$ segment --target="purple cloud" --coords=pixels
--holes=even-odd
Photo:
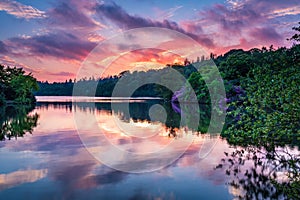
[[[238,1],[227,1],[228,5],[218,4],[214,5],[213,7],[205,11],[201,11],[199,14],[209,23],[213,24],[217,24],[225,31],[229,31],[232,33],[240,33],[244,29],[248,29],[252,27],[257,25],[261,25],[270,24],[276,16],[282,16],[292,14],[300,14],[300,9],[299,13],[295,10],[300,1],[296,0],[288,0],[284,1],[278,0],[269,1],[253,0],[242,0]]]
[[[196,33],[203,33],[203,29],[201,25],[196,22],[192,21],[184,21],[179,24],[183,27],[184,27],[184,28],[187,32]]]
[[[62,72],[53,73],[49,73],[49,75],[58,76],[65,76],[74,77],[75,75],[75,74],[70,72],[66,72],[62,71]]]
[[[13,38],[9,39],[8,43],[12,49],[18,49],[18,54],[22,55],[43,56],[51,56],[59,58],[68,59],[73,59],[80,60],[87,56],[88,53],[94,48],[96,44],[82,39],[70,33],[62,32],[56,33],[51,33],[47,35],[39,35],[27,38]],[[12,54],[16,54],[16,52],[11,52]]]
[[[251,7],[245,6],[241,8],[237,9],[231,9],[225,6],[225,5],[218,4],[213,7],[213,8],[206,11],[204,11],[200,12],[200,15],[204,16],[207,21],[211,24],[218,24],[223,31],[229,32],[233,34],[240,34],[242,30],[243,29],[251,26],[256,23],[260,21],[264,21],[261,19],[263,18],[260,13],[255,10]]]
[[[284,38],[289,34],[286,30],[292,26],[287,23],[283,24],[279,17],[283,17],[291,19],[300,15],[300,8],[298,0],[290,0],[284,1],[276,0],[272,1],[250,0],[242,0],[236,1],[228,0],[226,4],[217,4],[203,11],[199,12],[199,16],[203,30],[213,30],[212,34],[215,39],[215,42],[220,46],[215,50],[221,53],[232,48],[251,48],[264,45],[265,46],[269,45],[282,46],[288,45],[286,40]]]
[[[0,53],[7,53],[8,52],[7,47],[4,42],[0,41]]]
[[[57,58],[73,60],[81,60],[96,46],[96,42],[89,39],[89,37],[95,33],[95,30],[100,29],[100,24],[93,19],[92,14],[95,10],[95,5],[100,4],[93,0],[89,1],[81,0],[62,0],[53,5],[54,7],[44,12],[44,16],[38,22],[44,26],[44,33],[28,37],[17,37],[6,39],[4,42],[0,41],[0,53],[9,56],[21,56],[44,57],[51,56]],[[5,3],[6,7],[14,5],[19,7],[17,10],[19,10],[26,5],[6,0],[0,4],[1,5]]]
[[[94,29],[98,27],[98,25],[93,19],[88,13],[94,10],[96,3],[92,4],[93,3],[89,2],[91,4],[84,4],[80,1],[65,0],[63,1],[59,1],[59,4],[55,7],[47,12],[47,19],[46,19],[50,26],[54,25],[55,26],[59,26],[57,27],[64,28],[69,27],[73,29],[77,28]]]
[[[130,29],[144,27],[157,27],[166,28],[180,32],[185,34],[189,36],[197,41],[201,44],[207,47],[213,47],[214,45],[212,40],[204,35],[198,35],[188,32],[187,32],[182,28],[175,22],[167,20],[159,21],[157,21],[145,18],[138,16],[129,15],[126,11],[116,4],[112,3],[113,4],[104,4],[97,6],[96,10],[100,18],[104,19],[105,18],[111,21],[121,28],[126,29]]]
[[[283,40],[283,37],[277,33],[277,32],[274,28],[270,27],[267,27],[263,28],[254,28],[254,29],[250,31],[250,35],[258,40],[263,41],[268,41],[275,42],[279,40]]]

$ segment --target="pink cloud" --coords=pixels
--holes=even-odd
[[[0,3],[0,10],[4,11],[11,15],[15,16],[17,18],[23,18],[29,20],[27,19],[38,18],[42,18],[46,17],[46,16],[45,12],[31,6],[25,5],[20,3],[16,1],[6,0],[2,0]]]
[[[36,69],[35,69],[32,67],[22,63],[23,62],[19,62],[13,59],[8,56],[0,55],[1,64],[0,62],[0,64],[7,66],[22,68],[27,72],[30,73],[37,73],[40,71]]]

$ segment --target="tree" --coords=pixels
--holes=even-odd
[[[0,97],[0,102],[12,101],[15,103],[21,103],[23,104],[30,103],[34,102],[35,99],[33,93],[34,91],[38,90],[38,87],[36,79],[30,74],[26,75],[24,70],[22,68],[18,68],[14,67],[12,68],[8,66],[6,67],[2,65],[0,65],[0,86],[1,90]]]
[[[300,42],[300,34],[299,34],[300,32],[300,22],[298,22],[299,26],[297,27],[293,27],[292,29],[298,32],[299,32],[299,33],[294,34],[291,38],[287,39],[289,40],[293,40],[297,42]]]
[[[36,79],[34,78],[29,74],[30,75],[22,75],[14,76],[11,81],[10,84],[11,84],[11,88],[15,91],[16,95],[15,100],[17,103],[30,103],[34,99],[33,92],[34,91],[38,90],[38,87]]]

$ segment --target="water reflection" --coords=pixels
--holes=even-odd
[[[18,185],[25,183],[32,183],[36,181],[45,177],[46,177],[47,173],[47,169],[43,169],[41,170],[21,170],[6,174],[0,174],[0,190],[2,190],[17,186]]]
[[[104,102],[100,103],[90,102],[73,102],[73,104],[70,102],[50,102],[52,103],[44,102],[38,102],[37,105],[38,108],[47,110],[51,107],[54,108],[63,109],[67,112],[78,111],[87,112],[95,114],[104,111],[109,114],[113,114],[118,116],[122,121],[127,122],[133,121],[134,122],[143,122],[154,123],[159,122],[163,123],[168,128],[172,128],[171,132],[176,128],[180,128],[180,113],[176,112],[173,104],[164,102],[159,100],[148,100],[146,101],[132,102],[129,104],[129,113],[125,113],[123,102]],[[199,125],[198,129],[192,131],[198,131],[206,134],[210,119],[210,106],[206,105],[200,105],[200,113],[194,113],[200,116]],[[167,117],[166,121],[160,121],[160,118],[155,119],[151,119],[149,115],[149,111],[152,106],[157,104],[162,105],[166,112],[167,113]],[[185,126],[191,128],[190,124],[194,123],[193,120],[193,116],[190,116],[190,122],[186,122]],[[112,107],[112,103],[115,105]],[[196,103],[195,106],[199,106]],[[186,105],[187,107],[192,105]]]
[[[109,103],[76,102],[70,106],[70,103],[58,104],[50,104],[55,107],[59,106],[67,111],[74,111],[77,117],[75,122],[77,127],[81,127],[78,132],[86,148],[93,156],[112,168],[128,172],[143,172],[156,170],[171,164],[175,160],[179,158],[194,141],[194,145],[201,145],[208,139],[205,137],[199,137],[199,132],[190,128],[188,122],[182,127],[179,114],[173,111],[170,105],[160,101],[148,101],[144,102],[135,102],[129,104],[129,114],[124,111],[124,105],[114,101],[113,106]],[[167,111],[166,120],[161,122],[159,118],[153,120],[149,115],[149,111],[153,105],[162,105]],[[47,109],[48,103],[41,103],[37,105],[43,109]],[[197,154],[193,155],[197,158]]]
[[[300,154],[297,147],[278,147],[273,144],[272,148],[250,146],[243,148],[236,148],[232,153],[225,153],[226,157],[222,159],[222,163],[215,167],[218,169],[223,168],[227,176],[231,178],[228,184],[236,191],[240,191],[235,195],[241,199],[298,199],[300,191]],[[269,139],[271,142],[272,138]]]
[[[19,199],[25,196],[31,199],[128,199],[140,198],[149,199],[159,198],[164,199],[205,198],[214,197],[219,199],[223,198],[230,199],[231,195],[224,185],[226,181],[221,172],[214,173],[214,168],[227,145],[225,141],[220,140],[210,157],[200,163],[197,155],[199,148],[204,139],[204,135],[197,136],[196,132],[179,126],[176,118],[168,119],[169,127],[158,121],[151,122],[147,110],[154,102],[142,102],[130,104],[130,116],[123,115],[121,110],[111,110],[110,103],[98,103],[94,109],[87,103],[78,103],[74,105],[67,103],[38,103],[32,114],[36,112],[39,116],[38,124],[30,137],[24,137],[15,141],[4,141],[0,143],[0,152],[1,160],[5,160],[0,167],[0,194],[2,198]],[[93,157],[82,144],[76,129],[73,118],[73,112],[92,113],[101,120],[99,128],[105,130],[105,134],[110,137],[111,141],[121,145],[124,149],[134,151],[147,152],[155,147],[164,146],[174,139],[173,137],[180,139],[180,132],[184,133],[193,134],[198,138],[189,148],[181,158],[168,167],[155,172],[136,175],[114,170],[104,165]],[[140,130],[145,130],[150,127],[161,127],[161,133],[147,146],[140,145],[140,138],[127,136],[118,131],[112,121],[113,115],[126,124],[134,123],[139,126]],[[87,135],[93,141],[93,132]],[[177,132],[174,136],[169,135],[171,129],[171,133]],[[153,135],[150,131],[145,135]]]
[[[23,137],[24,134],[28,133],[32,133],[33,129],[33,128],[37,126],[38,116],[38,114],[34,114],[28,115],[29,112],[33,110],[34,107],[26,106],[4,106],[0,108],[0,122],[1,126],[0,133],[0,140],[4,140],[6,139],[10,140],[12,138]]]
[[[269,168],[264,168],[264,177],[259,175],[263,166],[258,165],[260,161],[258,154],[256,159],[252,156],[248,159],[247,155],[248,149],[240,147],[236,148],[231,148],[226,141],[218,137],[216,146],[206,159],[200,160],[198,156],[199,149],[204,141],[212,137],[217,137],[200,133],[205,131],[205,126],[209,121],[209,114],[203,109],[199,109],[202,113],[199,129],[203,128],[203,131],[191,130],[187,123],[185,127],[180,126],[180,115],[172,110],[172,106],[156,101],[130,103],[130,116],[123,113],[122,107],[114,106],[113,110],[110,103],[97,103],[91,106],[91,102],[78,102],[72,105],[70,102],[54,103],[39,102],[34,110],[29,115],[39,114],[38,124],[30,137],[24,137],[17,140],[0,142],[0,157],[2,161],[0,168],[0,198],[19,199],[25,196],[29,199],[232,199],[236,197],[247,198],[256,198],[250,194],[257,195],[261,193],[259,197],[267,198],[284,196],[272,196],[273,193],[267,193],[268,190],[274,190],[267,186],[268,181],[273,181],[273,175],[268,176]],[[131,174],[115,170],[106,166],[94,158],[82,143],[76,129],[73,118],[74,112],[80,112],[83,116],[89,113],[93,114],[99,123],[99,127],[112,143],[127,151],[146,153],[156,148],[162,148],[173,140],[180,140],[186,136],[194,136],[194,141],[180,158],[165,168],[151,173],[139,174]],[[158,120],[151,120],[148,110],[156,103],[163,105],[169,113],[165,123]],[[124,134],[116,124],[115,119],[125,123],[127,129],[135,125],[131,136]],[[87,138],[98,147],[98,133],[92,131],[86,134]],[[135,137],[142,133],[147,138],[151,136],[147,144],[141,142],[143,138]],[[283,169],[276,168],[277,178],[282,176]],[[138,167],[140,159],[128,164]],[[154,137],[152,130],[160,130],[160,134]],[[267,166],[278,166],[278,164],[265,162]],[[243,157],[236,152],[244,150]],[[222,167],[218,164],[223,158]],[[82,123],[88,123],[88,121],[83,119]],[[294,149],[296,156],[299,151]],[[265,161],[271,160],[265,156]],[[102,151],[108,151],[103,147]],[[100,150],[95,148],[96,153]],[[220,167],[215,170],[216,165]],[[227,156],[223,154],[227,151]]]

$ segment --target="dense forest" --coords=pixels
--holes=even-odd
[[[76,81],[71,80],[67,80],[64,82],[56,82],[52,83],[44,82],[38,82],[40,89],[34,95],[41,96],[68,96],[72,95],[73,89],[74,84],[77,84],[77,87],[80,87],[80,95],[85,96],[90,96],[90,91],[91,86],[97,85],[96,90],[93,96],[102,97],[111,97],[116,84],[121,78],[126,78],[126,82],[133,85],[138,84],[143,85],[131,96],[138,97],[162,97],[166,96],[167,89],[155,84],[142,84],[145,78],[149,79],[149,77],[155,79],[161,75],[160,79],[164,79],[164,75],[168,75],[173,72],[173,68],[183,74],[186,79],[197,70],[191,65],[184,66],[182,65],[174,65],[158,70],[138,71],[131,72],[127,71],[122,72],[118,75],[111,76],[104,78],[86,78]],[[174,79],[174,85],[176,82]],[[129,84],[127,87],[131,87]]]

